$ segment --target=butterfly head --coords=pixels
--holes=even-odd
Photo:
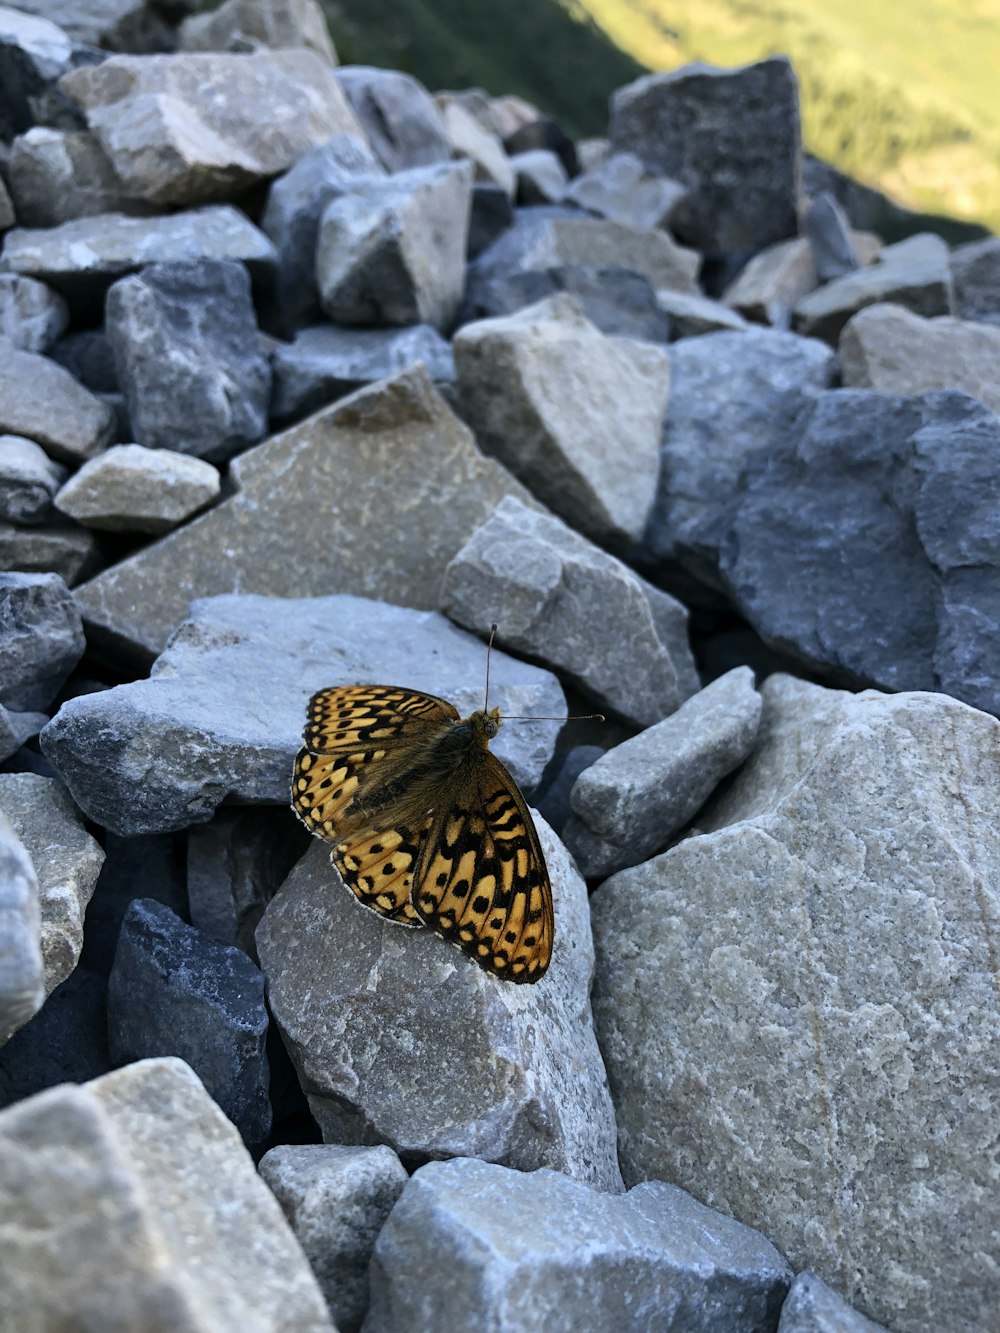
[[[470,717],[476,741],[484,748],[488,747],[488,743],[498,732],[501,722],[501,715],[499,707],[494,707],[488,710],[479,710]]]

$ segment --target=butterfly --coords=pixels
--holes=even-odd
[[[309,830],[332,844],[331,858],[345,883],[362,904],[388,920],[411,927],[427,926],[460,948],[486,971],[511,982],[538,982],[549,966],[554,936],[554,915],[550,881],[532,816],[510,773],[488,747],[502,722],[499,708],[482,709],[463,719],[451,703],[432,695],[397,686],[332,686],[313,695],[293,777],[291,805]]]

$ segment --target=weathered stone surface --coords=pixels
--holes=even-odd
[[[789,328],[792,311],[801,298],[817,288],[818,280],[815,262],[810,244],[805,238],[795,238],[772,245],[754,256],[724,292],[723,301],[748,319],[780,328]]]
[[[1000,1014],[990,940],[999,916],[1000,851],[994,814],[1000,789],[1000,723],[943,695],[850,695],[774,675],[763,685],[764,711],[757,751],[721,800],[698,820],[703,833],[606,882],[592,899],[598,964],[593,1005],[619,1116],[619,1152],[627,1181],[668,1176],[710,1204],[759,1224],[796,1267],[810,1267],[865,1313],[895,1329],[975,1328],[989,1323],[1000,1296],[997,1273],[984,1259],[981,1239],[999,1224],[994,1162]]]
[[[777,1333],[887,1333],[881,1325],[876,1324],[852,1308],[814,1273],[806,1271],[797,1276],[782,1307]]]
[[[104,830],[106,858],[87,913],[86,934],[81,964],[94,970],[107,980],[113,966],[123,920],[132,901],[140,894],[166,904],[182,919],[188,919],[188,902],[184,860],[184,835],[154,834],[123,838],[109,830]]]
[[[109,1072],[112,1067],[107,1049],[106,1022],[106,979],[80,964],[62,984],[46,998],[40,1010],[0,1048],[0,1109],[46,1089],[67,1082],[80,1083]]]
[[[168,907],[150,898],[136,898],[125,913],[108,989],[108,1030],[111,1059],[118,1065],[157,1056],[176,1056],[185,1061],[200,1078],[206,1090],[251,1147],[260,1144],[271,1131],[271,1109],[268,1096],[269,1069],[265,1046],[268,1023],[262,975],[242,950],[221,944],[180,920]]]
[[[295,597],[347,591],[416,607],[436,606],[443,569],[471,532],[505,494],[528,495],[509,473],[479,452],[470,433],[435,392],[425,368],[418,366],[355,394],[234,460],[228,472],[236,492],[209,512],[90,582],[77,596],[89,624],[145,655],[157,653],[183,616],[192,597],[237,590]],[[378,521],[359,524],[359,514],[378,515]],[[233,552],[224,562],[218,559],[219,550]]]
[[[878,304],[860,311],[844,326],[838,346],[843,381],[846,387],[869,388],[892,394],[913,395],[936,389],[951,388],[966,392],[996,412],[1000,412],[1000,379],[996,373],[1000,358],[1000,328],[985,327],[980,323],[946,317],[925,319],[898,305]]]
[[[241,595],[200,600],[153,667],[149,678],[69,700],[41,735],[42,749],[86,813],[105,827],[126,835],[175,829],[207,821],[226,796],[244,803],[288,804],[293,760],[299,748],[309,696],[321,687],[351,683],[399,683],[447,697],[466,713],[481,704],[486,659],[483,645],[439,616],[352,597],[298,598]],[[493,658],[492,683],[504,711],[551,716],[564,712],[564,698],[553,675],[507,657]],[[523,723],[502,732],[498,750],[528,789],[534,786],[551,754],[556,725]]]
[[[79,63],[91,62],[101,58],[99,53],[79,49],[61,27],[44,16],[23,12],[31,9],[30,0],[17,7],[0,7],[0,81],[4,94],[0,112],[0,138],[6,141],[28,129],[37,121],[73,120],[73,111],[67,100],[58,90],[57,81],[64,72]]]
[[[511,199],[503,189],[491,184],[473,182],[472,198],[467,249],[467,256],[470,261],[488,248],[514,222],[515,212]]]
[[[542,115],[539,109],[525,99],[515,95],[504,95],[497,97],[488,97],[487,102],[490,127],[505,141],[513,136],[521,129],[538,121]]]
[[[99,562],[94,535],[73,524],[25,528],[0,521],[0,569],[34,574],[45,573],[58,574],[71,588],[82,578],[92,575]]]
[[[6,183],[0,178],[0,232],[4,232],[14,226],[16,218],[13,202],[10,197]]]
[[[465,161],[401,171],[384,179],[358,178],[353,189],[328,203],[320,220],[316,254],[316,273],[321,307],[330,318],[342,324],[402,325],[427,322],[442,330],[451,327],[462,295],[471,200],[472,167]]]
[[[661,288],[656,294],[658,307],[669,317],[673,336],[677,339],[693,337],[708,333],[726,331],[744,331],[750,327],[745,319],[720,301]]]
[[[522,205],[559,203],[566,191],[567,177],[565,168],[556,154],[548,149],[535,149],[515,156],[509,160],[516,176],[518,202]]]
[[[522,123],[509,132],[501,134],[506,151],[511,157],[527,151],[542,149],[555,152],[563,163],[569,177],[575,177],[579,170],[573,141],[555,120],[542,114],[535,108],[528,108],[529,119],[518,116]],[[491,109],[496,106],[496,99],[491,105]],[[506,99],[498,99],[501,103]]]
[[[59,460],[79,462],[92,457],[112,441],[115,420],[110,408],[81,386],[60,366],[43,356],[20,350],[6,338],[0,337],[0,431],[33,439]]]
[[[221,462],[262,438],[266,434],[271,383],[270,365],[260,340],[246,268],[233,261],[202,260],[193,263],[153,265],[114,284],[107,296],[107,332],[137,443],[153,449],[167,449]]]
[[[0,1201],[6,1229],[6,1261],[0,1273],[0,1302],[13,1326],[61,1328],[94,1326],[190,1332],[209,1329],[254,1329],[266,1333],[329,1333],[333,1328],[320,1292],[277,1202],[258,1176],[240,1138],[190,1069],[179,1059],[144,1060],[79,1087],[64,1084],[10,1108],[0,1115]]]
[[[121,387],[118,380],[110,345],[104,326],[97,328],[73,330],[57,341],[49,350],[48,355],[65,368],[88,389],[102,397],[119,394]]]
[[[448,565],[442,587],[442,610],[470,630],[481,626],[484,616],[499,626],[497,641],[508,649],[557,669],[601,704],[641,727],[665,717],[698,689],[698,679],[687,636],[687,612],[683,606],[554,517],[533,511],[512,497],[502,501]],[[595,623],[594,607],[603,608],[599,623]]]
[[[113,447],[84,465],[62,488],[56,498],[56,508],[82,525],[98,530],[139,532],[161,534],[173,528],[217,497],[220,489],[219,471],[208,462],[164,449],[152,449],[130,444]]]
[[[593,763],[605,752],[605,748],[597,745],[580,744],[562,752],[557,752],[535,799],[538,810],[559,836],[571,814],[570,795],[573,786],[582,771]]]
[[[954,314],[964,319],[1000,324],[1000,237],[991,236],[955,248],[949,256],[954,290]]]
[[[179,32],[179,49],[186,51],[224,51],[241,53],[292,48],[306,48],[315,52],[333,67],[337,64],[337,57],[322,8],[315,0],[226,0],[218,8],[207,13],[193,14],[181,24]]]
[[[154,206],[128,196],[102,148],[90,132],[79,129],[66,130],[37,125],[13,142],[8,171],[21,227],[48,228],[82,217],[110,213],[145,215],[153,211]]]
[[[53,498],[67,475],[66,469],[52,461],[39,446],[32,441],[16,435],[0,435],[0,520],[17,524],[36,524],[44,521],[50,513]]]
[[[475,179],[493,183],[499,186],[511,197],[516,189],[516,172],[500,138],[480,123],[459,103],[445,95],[436,99],[453,156],[468,159],[474,166]]]
[[[669,365],[665,351],[644,342],[606,337],[588,321],[571,297],[557,296],[507,317],[468,324],[456,334],[453,344],[461,409],[485,449],[497,457],[529,486],[532,493],[580,530],[598,541],[624,542],[641,536],[652,500],[659,463],[659,441],[669,389]]]
[[[802,232],[811,250],[818,282],[824,283],[855,270],[860,266],[858,255],[854,247],[849,220],[833,195],[825,190],[811,201],[803,216]]]
[[[149,0],[72,0],[71,4],[56,0],[19,0],[19,7],[32,14],[54,20],[74,41],[109,50],[152,51],[163,48],[169,33],[166,23]]]
[[[348,66],[337,71],[337,79],[374,152],[388,171],[393,172],[449,161],[451,149],[441,114],[427,90],[414,77],[397,71],[364,66]]]
[[[58,575],[2,572],[0,579],[0,700],[6,707],[18,710],[44,709],[52,700],[83,653],[85,645],[80,614],[63,580]]]
[[[611,749],[583,772],[571,792],[572,815],[562,835],[583,873],[589,878],[602,878],[614,872],[641,863],[663,848],[694,816],[720,782],[750,755],[757,733],[762,705],[749,667],[741,666],[727,673],[681,704],[675,713]]]
[[[954,302],[948,247],[943,239],[931,233],[923,233],[884,248],[875,263],[830,282],[801,298],[794,308],[794,325],[803,333],[835,343],[847,321],[859,310],[876,303],[889,302],[903,306],[920,315],[931,316],[952,314]]]
[[[501,1333],[524,1333],[541,1327],[559,1333],[585,1328],[607,1328],[637,1333],[654,1328],[710,1333],[720,1329],[773,1329],[793,1274],[776,1249],[759,1233],[705,1207],[676,1187],[659,1181],[638,1185],[623,1197],[602,1194],[554,1172],[521,1173],[484,1162],[461,1160],[424,1165],[409,1181],[376,1244],[372,1273],[372,1307],[366,1327],[372,1333],[400,1333],[413,1328],[446,1328],[462,1333],[489,1326]]]
[[[31,857],[0,807],[0,1046],[38,1011],[46,996],[40,940],[40,912],[37,879]]]
[[[328,63],[312,50],[259,51],[250,55],[188,53],[140,57],[114,56],[91,68],[74,70],[60,80],[60,85],[81,107],[128,194],[163,205],[187,205],[228,198],[241,189],[286,170],[303,153],[338,132],[363,136]]]
[[[394,1152],[386,1146],[362,1147],[306,1144],[277,1146],[265,1155],[259,1165],[260,1174],[276,1196],[309,1261],[340,1333],[358,1333],[369,1306],[369,1264],[376,1238],[407,1181],[407,1173]]]
[[[35,353],[45,353],[67,328],[70,313],[63,298],[43,283],[21,275],[0,273],[0,337],[8,339],[19,350]]]
[[[35,737],[49,719],[47,714],[43,713],[8,710],[0,703],[0,763],[13,756],[29,739]]]
[[[708,252],[752,251],[796,234],[800,163],[800,124],[797,80],[787,57],[775,57],[730,70],[697,63],[672,72],[648,74],[612,94],[609,135],[613,152],[635,153],[650,173],[675,179],[690,191],[672,215],[672,228],[688,243]]]
[[[616,152],[602,159],[600,163],[575,178],[565,190],[565,199],[601,216],[636,229],[667,228],[675,211],[688,192],[685,186],[664,176],[648,174],[639,158],[630,152]]]
[[[537,826],[552,883],[556,927],[553,959],[545,976],[534,985],[515,985],[495,978],[430,930],[407,930],[364,909],[340,882],[325,845],[317,841],[296,867],[257,928],[257,943],[271,1007],[325,1140],[340,1143],[387,1142],[408,1164],[449,1156],[478,1156],[529,1171],[547,1165],[612,1192],[621,1188],[615,1153],[614,1116],[590,1019],[589,994],[592,960],[586,887],[556,836],[538,819]]]

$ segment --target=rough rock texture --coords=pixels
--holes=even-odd
[[[782,1307],[777,1333],[887,1333],[881,1325],[876,1324],[852,1308],[814,1273],[806,1271],[797,1276]]]
[[[565,190],[564,199],[601,216],[637,229],[665,228],[669,226],[674,213],[687,191],[678,181],[661,176],[647,174],[641,160],[631,152],[618,152],[610,155],[598,165],[576,177]]]
[[[979,240],[956,247],[950,254],[950,264],[954,289],[955,314],[963,319],[1000,324],[1000,237],[990,236]]]
[[[511,197],[515,192],[517,180],[515,168],[499,136],[479,123],[465,108],[446,96],[438,99],[446,134],[454,157],[467,159],[473,163],[475,179],[496,184]]]
[[[516,155],[510,161],[516,175],[518,201],[523,205],[556,203],[561,200],[566,191],[567,179],[565,168],[556,153],[545,149],[536,149]]]
[[[845,213],[831,193],[824,191],[812,200],[802,219],[802,232],[810,247],[818,281],[827,282],[859,268],[859,259],[853,240],[849,221]]]
[[[14,710],[40,710],[48,706],[83,653],[85,645],[80,613],[63,580],[56,574],[11,573],[0,573],[0,702]]]
[[[46,996],[40,940],[40,912],[37,879],[31,857],[0,807],[0,1046],[4,1043],[40,1009]]]
[[[152,212],[156,206],[129,197],[95,136],[84,129],[56,129],[43,126],[36,126],[13,141],[8,170],[19,223],[22,227],[41,228],[53,227],[77,218],[108,213],[123,213],[141,216]]]
[[[677,339],[686,338],[719,331],[744,331],[750,328],[748,322],[740,315],[721,302],[704,297],[662,289],[656,293],[659,308],[669,317],[673,336]]]
[[[450,1156],[479,1156],[528,1171],[547,1165],[612,1192],[621,1188],[616,1158],[614,1116],[590,1019],[589,998],[592,958],[586,887],[555,835],[539,820],[537,826],[552,882],[556,927],[553,960],[546,975],[534,985],[514,985],[498,980],[431,931],[405,929],[363,909],[340,881],[323,844],[316,841],[268,908],[257,932],[258,951],[268,984],[269,1002],[325,1140],[340,1143],[387,1142],[408,1164]]]
[[[511,651],[542,662],[563,673],[599,703],[637,725],[646,726],[673,712],[699,685],[687,637],[687,613],[683,605],[638,577],[632,570],[552,516],[533,511],[512,497],[503,500],[447,566],[442,587],[442,611],[471,630],[481,627],[484,618],[499,625],[496,641]],[[603,608],[599,621],[595,623],[594,607]]]
[[[113,441],[114,419],[111,409],[78,383],[68,372],[48,358],[20,350],[5,338],[0,338],[0,432],[27,437],[42,445],[50,455],[61,461],[79,462],[92,457]]]
[[[6,6],[0,8],[0,84],[4,91],[3,104],[0,108],[0,136],[6,141],[27,130],[37,121],[75,121],[75,112],[57,86],[59,76],[79,63],[90,63],[101,58],[99,53],[80,48],[62,28],[45,16],[44,0],[35,0],[44,7],[36,16],[28,12],[34,7],[30,0],[24,0],[17,10]]]
[[[472,198],[467,249],[467,256],[470,261],[477,257],[498,239],[514,222],[515,212],[512,200],[502,188],[492,184],[473,182]]]
[[[244,53],[260,50],[307,48],[315,52],[332,66],[336,65],[337,57],[322,8],[315,0],[226,0],[218,8],[207,13],[194,14],[181,24],[179,32],[179,49],[186,51],[226,51]]]
[[[818,279],[813,253],[808,241],[803,238],[795,238],[772,245],[754,256],[724,292],[723,301],[747,319],[781,328],[789,328],[792,312],[799,300],[818,286]]]
[[[109,1072],[112,1067],[107,1049],[105,996],[106,978],[80,964],[45,1001],[40,1010],[0,1048],[0,1109],[44,1090],[66,1082],[81,1083]]]
[[[79,1087],[63,1084],[0,1113],[0,1208],[5,1220],[5,1262],[0,1271],[0,1305],[14,1328],[109,1327],[200,1333],[206,1329],[253,1329],[265,1333],[329,1333],[333,1328],[317,1285],[275,1199],[258,1176],[238,1136],[191,1070],[179,1059],[144,1060]]]
[[[0,703],[0,763],[16,753],[18,749],[37,734],[49,719],[45,713],[14,711],[8,710]]]
[[[93,574],[99,563],[94,535],[72,524],[25,528],[0,522],[0,569],[29,573],[56,573],[72,587],[82,578]]]
[[[0,435],[0,520],[25,525],[43,522],[51,511],[53,499],[67,475],[66,469],[51,460],[40,446],[23,437],[14,435]]]
[[[220,489],[220,477],[217,469],[205,461],[165,449],[149,449],[137,444],[114,446],[84,465],[60,490],[56,499],[56,508],[84,526],[99,530],[140,532],[159,535],[173,528],[217,497]]]
[[[393,172],[449,161],[451,157],[451,149],[440,112],[425,88],[411,76],[397,71],[363,66],[349,66],[338,70],[336,77],[373,150],[388,171]]]
[[[70,3],[61,3],[57,0],[21,0],[20,7],[29,13],[55,19],[64,33],[76,43],[113,50],[151,51],[162,48],[170,33],[162,17],[148,0],[74,0]],[[96,58],[92,53],[91,62]]]
[[[592,899],[598,967],[593,1006],[620,1122],[619,1149],[626,1181],[668,1176],[709,1204],[759,1225],[796,1266],[809,1266],[866,1314],[906,1333],[932,1328],[974,1329],[989,1323],[1000,1299],[1000,1280],[983,1247],[1000,1219],[996,1172],[997,1119],[994,1113],[1000,1010],[991,942],[1000,914],[1000,849],[994,816],[1000,788],[1000,723],[940,694],[846,694],[775,675],[762,687],[765,703],[757,751],[725,795],[698,820],[705,833],[607,881]]]
[[[352,683],[402,684],[449,698],[464,714],[481,705],[486,655],[482,644],[435,613],[414,611],[349,596],[286,599],[248,594],[199,600],[152,669],[150,678],[69,700],[41,735],[43,751],[85,812],[105,827],[125,835],[170,830],[206,822],[226,796],[241,802],[288,804],[294,755],[299,749],[309,696],[325,686]],[[491,683],[504,711],[559,716],[565,710],[561,689],[549,672],[494,654]],[[556,725],[542,722],[503,729],[496,747],[530,791],[551,755]]]
[[[548,1170],[528,1175],[483,1162],[461,1160],[424,1165],[409,1182],[376,1243],[372,1274],[372,1309],[365,1327],[372,1333],[400,1333],[413,1329],[445,1328],[463,1333],[488,1327],[500,1333],[527,1333],[538,1328],[563,1333],[585,1328],[627,1330],[673,1329],[712,1333],[719,1329],[762,1330],[774,1328],[792,1273],[776,1249],[759,1233],[705,1207],[676,1187],[659,1181],[638,1185],[624,1197],[608,1196]]]
[[[65,301],[45,284],[18,274],[0,273],[0,337],[8,338],[19,350],[44,354],[65,330],[69,322],[69,311]]]

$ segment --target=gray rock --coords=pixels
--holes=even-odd
[[[751,668],[743,666],[730,671],[687,700],[673,714],[608,751],[582,773],[571,793],[572,815],[563,832],[564,841],[587,878],[601,878],[644,861],[666,846],[697,812],[720,782],[749,756],[756,738],[762,702],[754,687]]]
[[[517,180],[517,200],[520,205],[551,204],[559,202],[565,193],[568,181],[565,168],[557,155],[549,149],[534,149],[509,159]]]
[[[236,492],[212,510],[94,579],[76,594],[90,626],[145,658],[159,651],[194,597],[236,590],[297,598],[339,591],[383,598],[413,607],[436,607],[443,569],[471,532],[505,494],[528,495],[503,467],[479,453],[471,434],[435,392],[425,368],[418,366],[357,393],[234,460],[228,471]],[[374,520],[359,526],[358,515],[368,513]],[[225,562],[218,559],[220,549],[233,552]]]
[[[80,965],[45,1001],[41,1008],[0,1050],[0,1108],[12,1105],[47,1088],[66,1082],[81,1083],[109,1072],[112,1067],[107,1049],[106,1022],[106,978]]]
[[[486,183],[473,182],[472,198],[467,249],[467,259],[472,260],[490,246],[514,222],[515,212],[511,199],[501,187]]]
[[[369,1262],[378,1235],[409,1177],[395,1153],[387,1146],[363,1147],[306,1144],[277,1146],[265,1155],[259,1165],[260,1174],[276,1196],[309,1261],[340,1333],[358,1333],[369,1305]]]
[[[954,290],[954,313],[963,319],[1000,324],[1000,237],[991,236],[956,247],[949,256]]]
[[[402,171],[384,179],[358,178],[352,190],[327,204],[320,221],[316,254],[316,275],[322,309],[334,321],[346,324],[404,325],[427,322],[442,330],[451,327],[462,295],[471,200],[472,170],[468,163],[448,163]]]
[[[414,77],[397,71],[363,66],[348,66],[337,71],[336,77],[373,150],[388,171],[394,172],[450,161],[451,149],[441,114],[427,90]]]
[[[811,201],[803,216],[802,230],[811,250],[818,282],[824,283],[853,271],[859,267],[859,260],[853,244],[849,220],[831,192],[823,191]]]
[[[705,1207],[676,1187],[657,1180],[638,1185],[623,1197],[608,1196],[548,1170],[528,1175],[484,1162],[461,1160],[424,1165],[409,1181],[376,1244],[372,1272],[372,1309],[365,1327],[371,1333],[401,1333],[409,1329],[445,1328],[461,1333],[488,1327],[500,1333],[525,1333],[540,1328],[562,1333],[584,1328],[630,1331],[683,1329],[692,1333],[773,1329],[793,1274],[776,1249],[759,1233]]]
[[[455,375],[451,346],[431,325],[421,324],[399,329],[347,329],[329,323],[301,330],[290,345],[278,343],[272,351],[273,387],[271,418],[282,423],[296,420],[372,382],[397,375],[416,362],[423,362],[436,385],[452,385]]]
[[[175,1056],[186,1061],[202,1081],[209,1095],[238,1129],[250,1148],[265,1141],[271,1129],[271,1109],[268,1096],[269,1068],[264,1046],[268,1025],[263,976],[241,950],[221,944],[180,920],[167,906],[148,898],[135,898],[125,914],[108,988],[108,1029],[110,1057],[118,1065],[155,1056]]]
[[[687,609],[553,516],[534,511],[512,497],[503,500],[454,558],[445,571],[441,597],[442,611],[471,630],[480,626],[484,616],[498,624],[497,642],[514,652],[557,669],[599,703],[635,724],[645,727],[671,713],[698,688],[698,677],[687,639]]]
[[[541,149],[553,151],[559,156],[569,177],[575,177],[579,170],[573,141],[555,120],[540,113],[537,108],[530,108],[527,118],[517,117],[522,121],[516,128],[500,135],[507,153],[512,156],[528,151]]]
[[[500,138],[476,119],[458,102],[444,94],[436,98],[453,157],[469,160],[473,164],[475,180],[496,184],[510,196],[516,194],[517,174]]]
[[[325,1140],[340,1143],[387,1142],[408,1164],[449,1156],[478,1156],[528,1171],[548,1166],[612,1192],[622,1188],[616,1159],[614,1116],[588,1010],[592,959],[586,888],[564,848],[541,820],[536,823],[552,883],[556,924],[553,960],[543,979],[530,986],[497,980],[430,930],[407,930],[364,909],[339,881],[324,845],[317,842],[295,869],[258,926],[257,942],[272,1011]]]
[[[233,261],[202,260],[194,263],[151,265],[140,274],[120,279],[107,296],[107,330],[119,380],[125,393],[136,441],[150,449],[167,449],[221,462],[262,438],[267,430],[271,375],[256,323],[247,270]]]
[[[606,218],[640,230],[669,227],[675,211],[688,192],[685,186],[664,176],[648,174],[639,158],[630,152],[616,152],[606,157],[597,165],[583,172],[572,181],[565,191],[565,200]]]
[[[72,587],[82,578],[93,574],[99,562],[96,542],[93,534],[74,525],[23,528],[0,521],[0,570],[14,571],[29,574],[56,574]]]
[[[274,1197],[259,1178],[239,1136],[184,1062],[170,1058],[140,1062],[79,1087],[67,1085],[46,1091],[0,1114],[0,1206],[5,1220],[7,1261],[0,1272],[0,1302],[14,1327],[116,1327],[124,1329],[169,1329],[184,1333],[208,1329],[250,1328],[266,1333],[330,1333],[334,1330],[318,1287]]]
[[[112,50],[151,51],[162,49],[169,35],[169,28],[149,0],[72,0],[71,4],[56,0],[20,0],[19,7],[31,14],[54,20],[74,41]]]
[[[809,1267],[870,1317],[901,1330],[988,1327],[1000,1298],[1000,1280],[966,1236],[990,1234],[1000,1218],[1000,1198],[988,1186],[983,1147],[995,1137],[1000,1013],[989,942],[1000,880],[1000,846],[996,826],[1000,726],[995,719],[938,694],[852,695],[775,675],[763,686],[764,710],[757,750],[720,802],[698,821],[705,833],[607,881],[592,898],[598,962],[593,1005],[620,1126],[619,1149],[626,1181],[669,1175],[711,1205],[754,1220],[797,1268]]]
[[[32,0],[26,0],[16,9],[4,6],[0,15],[0,84],[4,91],[3,104],[0,108],[0,137],[6,142],[39,121],[73,120],[73,113],[65,97],[59,93],[56,83],[62,74],[79,63],[102,58],[99,53],[83,50],[74,43],[63,28],[41,14],[32,14]],[[61,14],[54,13],[50,16],[57,19]]]
[[[80,462],[95,455],[112,442],[114,419],[110,408],[76,382],[68,372],[46,357],[20,350],[5,338],[0,337],[0,432],[27,437],[42,445],[52,456],[62,461]]]
[[[35,353],[45,353],[65,330],[69,321],[69,312],[64,299],[43,283],[17,274],[0,273],[0,336],[8,339],[20,350]]]
[[[672,227],[687,243],[712,253],[755,250],[796,234],[801,149],[798,87],[791,63],[782,55],[730,70],[697,63],[672,72],[646,75],[612,94],[609,134],[612,151],[634,153],[651,174],[670,177],[688,188],[688,196],[673,213]]]
[[[40,937],[46,995],[67,979],[79,961],[83,942],[84,917],[105,858],[101,847],[86,830],[80,813],[59,781],[32,773],[0,773],[0,808],[30,856],[36,873],[41,917]]]
[[[0,763],[11,757],[29,740],[36,736],[49,719],[45,713],[10,711],[0,704]]]
[[[29,525],[44,522],[51,510],[53,498],[67,475],[67,470],[49,459],[43,449],[32,441],[16,435],[0,435],[0,520],[16,524]]]
[[[805,1271],[796,1277],[782,1308],[777,1333],[886,1333],[882,1325],[878,1325],[851,1307],[813,1272]]]
[[[46,996],[40,940],[40,911],[37,879],[31,857],[0,808],[0,1047],[41,1008]]]
[[[229,198],[238,191],[287,169],[301,154],[339,132],[364,136],[346,103],[329,64],[312,50],[258,51],[248,55],[190,53],[136,57],[118,54],[91,68],[79,69],[63,76],[59,86],[84,110],[88,123],[129,195],[163,205],[188,205]]]
[[[835,343],[848,320],[859,310],[876,303],[889,302],[904,306],[918,314],[931,316],[952,314],[954,302],[948,247],[945,241],[931,233],[923,233],[883,249],[876,263],[836,279],[801,298],[794,308],[794,325],[803,333]]]
[[[748,319],[785,329],[790,326],[793,309],[804,296],[816,289],[818,282],[816,267],[811,246],[805,238],[795,238],[777,243],[755,255],[726,289],[722,298],[725,303]]]
[[[59,339],[49,350],[50,357],[68,370],[86,387],[99,396],[116,394],[120,391],[109,341],[105,329],[101,327],[74,331]]]
[[[290,599],[243,595],[196,600],[187,619],[154,665],[149,678],[69,700],[41,734],[42,749],[87,814],[105,827],[126,835],[176,829],[208,821],[226,796],[243,803],[288,804],[293,760],[299,748],[309,696],[317,690],[334,684],[396,682],[448,697],[465,713],[481,705],[486,656],[483,644],[436,615],[346,596]],[[494,692],[505,711],[550,716],[564,712],[563,696],[553,675],[502,655],[492,661]],[[530,791],[552,753],[555,725],[541,722],[504,730],[496,749]]]
[[[562,836],[562,830],[571,813],[570,796],[572,788],[580,774],[606,752],[602,746],[588,744],[578,744],[563,752],[557,751],[535,798],[538,811],[556,833]]]
[[[114,446],[86,464],[64,485],[56,498],[56,508],[84,526],[99,530],[143,532],[157,535],[168,531],[202,508],[220,493],[219,471],[209,463],[164,449],[150,449],[130,444]]]
[[[461,328],[453,340],[459,395],[463,414],[485,449],[513,470],[538,498],[595,541],[627,542],[641,536],[653,495],[659,463],[659,440],[669,389],[669,367],[666,352],[645,342],[607,337],[588,321],[571,297],[557,296],[505,318],[481,321]]]
[[[226,0],[218,8],[207,13],[193,14],[182,22],[179,32],[179,49],[183,51],[225,51],[242,53],[293,48],[311,49],[333,67],[337,64],[337,58],[324,13],[317,0]]]
[[[610,143],[606,137],[591,136],[586,138],[577,140],[575,146],[580,174],[585,174],[594,170],[607,160],[610,153]]]
[[[1,572],[0,580],[0,702],[15,710],[41,710],[49,705],[82,655],[85,645],[80,613],[63,580],[57,574],[29,574],[17,572]]]
[[[661,288],[656,294],[658,307],[669,317],[672,335],[676,339],[688,338],[708,333],[726,331],[746,331],[750,326],[745,319],[720,301]]]
[[[111,213],[122,213],[139,216],[151,214],[156,206],[129,197],[109,160],[94,135],[82,129],[57,129],[36,125],[13,141],[9,167],[11,187],[21,227],[48,228],[82,217]]]
[[[14,226],[16,218],[13,202],[10,197],[6,183],[0,177],[0,232],[4,232]]]

